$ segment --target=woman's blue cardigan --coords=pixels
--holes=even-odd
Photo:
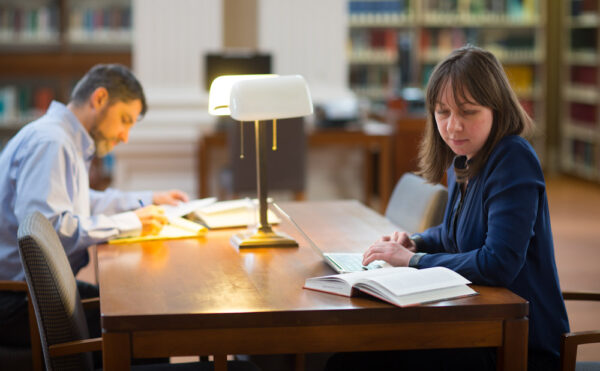
[[[469,181],[463,198],[452,165],[448,172],[448,185],[449,197],[443,223],[420,234],[419,251],[429,253],[419,258],[418,268],[443,266],[458,272],[475,284],[506,287],[529,302],[529,351],[545,351],[559,358],[561,334],[569,331],[568,319],[561,293],[555,260],[549,212],[544,179],[539,160],[530,144],[520,136],[507,136],[500,141],[481,170]]]

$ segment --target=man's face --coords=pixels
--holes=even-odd
[[[140,100],[133,100],[128,102],[118,101],[102,108],[97,115],[90,131],[91,136],[95,143],[97,157],[105,157],[115,146],[121,142],[127,143],[130,129],[132,128],[141,112],[142,104]]]

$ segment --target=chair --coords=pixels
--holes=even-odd
[[[395,187],[389,201],[384,215],[392,222],[410,233],[415,233],[423,231],[442,222],[446,204],[448,199],[448,193],[446,187],[439,184],[435,185],[428,183],[421,177],[411,173],[405,173],[398,182]]]
[[[23,292],[27,294],[28,298],[28,312],[30,332],[31,342],[31,347],[0,346],[0,363],[1,369],[42,371],[42,360],[41,345],[39,341],[39,335],[38,331],[31,299],[28,291],[26,282],[22,281],[0,281],[0,291],[9,292]]]
[[[268,191],[289,191],[293,192],[295,200],[303,200],[306,180],[306,161],[307,143],[303,117],[277,120],[277,151],[269,150],[267,154],[267,172]],[[251,122],[243,122],[243,143],[244,159],[240,158],[242,138],[239,122],[229,120],[225,129],[227,133],[227,151],[230,163],[227,168],[221,171],[219,179],[222,190],[228,193],[231,197],[236,198],[242,193],[251,193],[256,194],[256,170],[255,125]],[[273,134],[273,126],[271,120],[267,124],[267,141],[269,149]]]
[[[600,371],[600,362],[576,362],[577,350],[578,345],[596,343],[600,343],[600,330],[592,331],[573,332],[562,335],[561,344],[561,371]],[[564,300],[600,301],[600,293],[565,292],[562,293]]]
[[[19,227],[18,232],[19,253],[22,261],[40,335],[46,370],[93,370],[92,351],[102,351],[102,338],[90,338],[82,301],[77,290],[76,281],[61,243],[50,222],[38,211],[26,217]],[[213,364],[206,362],[166,365],[147,365],[136,367],[134,369],[203,370],[213,370]],[[232,370],[254,370],[255,366],[246,362],[227,362]],[[85,304],[98,306],[98,298],[86,300]]]

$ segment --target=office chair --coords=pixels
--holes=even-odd
[[[24,221],[19,225],[18,234],[19,253],[22,261],[40,335],[46,370],[94,370],[91,351],[102,351],[102,338],[90,338],[82,301],[77,290],[75,278],[62,245],[50,222],[40,212],[34,212],[26,217]],[[152,370],[162,369],[173,370],[210,370],[214,368],[213,363],[201,362],[182,364],[161,364],[134,366],[133,369]],[[234,370],[255,370],[254,366],[247,362],[228,362],[228,367]],[[86,300],[84,304],[91,306],[99,304],[98,298]]]
[[[28,312],[31,343],[31,347],[21,347],[0,345],[0,369],[13,370],[25,370],[42,371],[42,357],[41,346],[39,342],[39,335],[38,331],[31,299],[28,291],[26,282],[22,281],[0,281],[0,291],[9,292],[21,292],[26,293],[28,300]]]
[[[561,344],[561,371],[600,371],[600,362],[576,362],[577,350],[578,345],[596,343],[600,343],[600,330],[592,331],[573,332],[562,335]],[[564,300],[600,301],[600,293],[568,292],[564,290],[563,295]]]
[[[389,201],[384,215],[393,223],[410,233],[417,233],[425,230],[442,222],[446,205],[448,198],[447,188],[439,184],[435,185],[428,183],[421,177],[411,173],[405,173],[398,182],[395,187]]]
[[[289,191],[293,192],[295,200],[303,200],[306,180],[306,161],[307,143],[304,125],[304,119],[300,117],[287,119],[277,120],[277,151],[268,150],[267,157],[267,172],[268,191]],[[219,175],[219,182],[223,192],[233,198],[238,198],[240,193],[248,193],[252,196],[256,196],[256,165],[255,126],[253,122],[243,122],[243,137],[242,136],[239,122],[229,120],[225,129],[227,133],[227,151],[229,158],[229,166],[221,171]],[[272,121],[267,121],[267,138],[268,148],[272,147],[273,129]],[[240,158],[242,139],[244,159]],[[224,199],[225,194],[221,194],[220,198]]]

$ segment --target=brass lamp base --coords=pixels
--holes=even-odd
[[[298,247],[299,245],[295,240],[283,233],[279,233],[273,232],[270,228],[266,231],[260,230],[260,229],[234,234],[231,238],[231,242],[234,246],[239,248],[260,247]]]

